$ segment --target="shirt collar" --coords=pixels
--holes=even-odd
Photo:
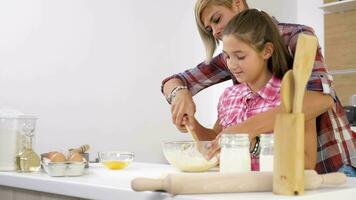
[[[273,75],[272,74],[272,78],[268,81],[266,85],[260,89],[257,93],[251,90],[247,83],[242,83],[240,93],[241,91],[241,96],[242,96],[246,98],[250,98],[252,94],[258,95],[262,98],[268,101],[273,101],[279,95],[281,83],[281,80],[276,77]]]
[[[273,74],[272,77],[262,89],[257,93],[264,99],[271,101],[273,100],[279,95],[281,83],[281,80],[276,77]]]

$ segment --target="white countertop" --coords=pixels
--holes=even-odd
[[[51,177],[44,173],[34,173],[0,172],[0,185],[50,193],[83,198],[109,200],[113,199],[138,200],[167,200],[171,199],[182,200],[214,200],[259,199],[263,200],[274,199],[288,199],[292,198],[297,199],[324,199],[322,200],[342,198],[343,200],[348,199],[354,199],[356,194],[356,178],[348,178],[347,184],[337,187],[324,187],[311,191],[306,191],[304,195],[295,197],[274,195],[268,192],[252,193],[209,194],[203,195],[179,195],[173,196],[163,192],[136,192],[132,191],[130,186],[131,180],[137,177],[157,178],[166,173],[178,172],[169,165],[148,163],[132,163],[129,167],[123,170],[109,170],[103,167],[99,164],[91,164],[89,169],[86,170],[83,176],[77,177]]]

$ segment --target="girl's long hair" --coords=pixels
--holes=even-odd
[[[277,77],[281,79],[286,72],[292,67],[292,58],[289,53],[280,34],[276,24],[273,22],[271,17],[266,13],[262,11],[255,9],[248,9],[244,11],[233,17],[225,27],[223,35],[232,35],[245,43],[250,45],[258,51],[256,52],[262,52],[265,46],[268,42],[273,44],[274,50],[272,55],[268,61],[268,69]]]

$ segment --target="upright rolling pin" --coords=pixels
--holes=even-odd
[[[271,192],[273,187],[273,172],[253,172],[229,173],[209,172],[211,173],[185,173],[169,174],[165,177],[160,179],[138,178],[131,181],[131,186],[134,191],[149,191],[162,190],[172,194],[197,194],[220,193],[254,192]],[[316,189],[325,184],[332,185],[340,185],[346,183],[346,176],[342,173],[332,173],[321,175],[317,174],[314,170],[306,170],[304,183],[306,189]]]

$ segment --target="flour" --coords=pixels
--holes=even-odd
[[[223,148],[221,149],[220,160],[220,172],[246,172],[251,171],[251,164],[250,153],[248,148]]]
[[[0,128],[0,170],[3,171],[9,171],[16,170],[16,156],[18,152],[18,134],[16,129]]]
[[[274,163],[273,158],[274,160],[273,155],[260,155],[260,171],[273,171],[273,161]]]
[[[170,164],[184,172],[201,172],[206,171],[213,167],[217,166],[217,160],[218,159],[214,158],[208,161],[203,156],[197,149],[196,147],[191,146],[183,144],[180,150],[170,150],[172,151],[167,150],[164,152],[165,156],[169,162]]]

